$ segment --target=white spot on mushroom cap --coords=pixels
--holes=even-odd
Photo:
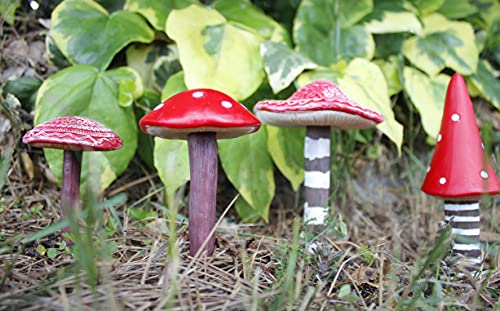
[[[480,175],[483,179],[487,179],[489,176],[489,175],[485,170],[481,170]]]
[[[221,102],[221,104],[224,108],[228,108],[228,109],[232,107],[232,103],[228,101],[224,100]]]
[[[442,136],[440,132],[437,138],[437,142],[440,142],[442,140]]]
[[[200,98],[204,96],[204,92],[202,91],[196,91],[192,93],[192,97],[196,98]]]
[[[441,177],[439,180],[439,183],[442,185],[446,184],[447,180],[445,177]]]
[[[160,109],[165,105],[162,103],[158,105],[152,110],[156,110],[155,111]]]
[[[457,122],[460,120],[460,115],[456,113],[454,113],[453,115],[452,113],[451,119],[452,121]]]
[[[429,166],[428,165],[426,172],[427,173],[430,171],[431,167]]]

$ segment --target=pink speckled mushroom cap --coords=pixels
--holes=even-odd
[[[26,133],[23,138],[23,143],[32,145],[36,147],[81,151],[105,151],[114,150],[120,148],[123,144],[121,138],[114,132],[97,121],[88,118],[77,116],[67,116],[53,119],[38,125],[34,128]]]
[[[383,121],[383,116],[377,112],[362,106],[344,94],[337,85],[329,81],[320,80],[308,84],[296,92],[288,100],[268,100],[258,102],[254,107],[255,114],[264,122],[271,125],[286,127],[321,126],[330,126],[343,129],[362,129],[374,127],[379,123]]]

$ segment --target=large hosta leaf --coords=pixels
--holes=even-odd
[[[375,2],[375,6],[373,10],[369,15],[364,17],[363,22],[367,30],[373,33],[392,33],[405,32],[418,33],[423,29],[418,19],[414,13],[407,10],[404,6],[402,1],[396,0],[379,0]]]
[[[126,0],[126,9],[130,11],[139,13],[145,17],[151,24],[155,29],[163,31],[165,30],[165,23],[168,16],[172,10],[177,9],[181,9],[186,7],[192,4],[199,3],[195,0]]]
[[[255,6],[248,0],[216,0],[210,5],[214,8],[227,18],[227,19],[244,25],[255,30],[265,39],[289,42],[288,32],[282,26]]]
[[[400,152],[403,139],[403,126],[395,120],[390,101],[387,84],[383,74],[378,66],[364,59],[358,58],[350,62],[346,68],[340,73],[330,69],[314,70],[303,74],[299,77],[298,82],[302,86],[312,81],[323,79],[329,80],[337,83],[342,90],[349,96],[364,106],[379,112],[384,116],[384,121],[376,127],[385,134],[389,139],[395,143]]]
[[[355,57],[360,57],[371,59],[373,55],[375,46],[372,36],[363,26],[358,25],[350,26],[356,21],[366,14],[351,16],[348,12],[337,9],[338,15],[335,15],[336,9],[334,1],[324,0],[306,0],[301,2],[294,21],[293,34],[294,40],[297,45],[297,49],[312,60],[320,65],[327,66],[338,63],[341,60],[349,60]],[[347,3],[347,1],[340,1],[341,8],[343,3]],[[371,8],[365,12],[370,13]],[[343,20],[346,27],[343,27]]]
[[[475,73],[469,77],[475,87],[479,90],[480,94],[490,102],[498,109],[500,110],[500,82],[497,76],[495,76],[494,72],[490,64],[485,60],[479,62],[476,73]]]
[[[180,59],[184,72],[186,85],[191,88],[207,87],[217,89],[239,100],[243,100],[252,94],[260,85],[264,75],[263,66],[259,51],[261,37],[253,30],[228,21],[219,13],[215,10],[211,10],[197,5],[193,5],[181,10],[174,10],[167,19],[167,34],[177,42]]]
[[[415,66],[424,71],[431,76],[435,75],[446,67],[451,68],[460,73],[466,75],[472,74],[476,70],[478,59],[478,52],[475,43],[475,39],[473,29],[470,23],[449,21],[441,15],[437,14],[433,14],[423,19],[424,25],[424,29],[421,36],[408,38],[403,45],[403,53]]]
[[[258,132],[233,139],[226,139],[218,141],[220,161],[228,178],[243,198],[263,219],[267,221],[269,207],[275,191],[275,187],[272,162],[267,150],[267,142],[266,131],[261,128]]]
[[[403,72],[404,80],[404,89],[419,112],[421,117],[421,122],[426,133],[432,138],[436,138],[439,132],[443,110],[447,86],[451,77],[443,74],[431,78],[413,67],[405,67]]]
[[[273,161],[280,171],[289,181],[296,192],[298,190],[304,178],[304,148],[305,130],[302,128],[282,128],[271,126],[266,126],[268,138],[268,147],[269,153]]]
[[[317,67],[317,65],[303,55],[297,52],[295,52],[283,42],[266,41],[262,44],[260,49],[262,57],[264,61],[264,66],[268,77],[269,83],[274,93],[277,93],[289,86],[301,72],[307,69],[312,69]]]
[[[132,107],[124,108],[119,105],[119,82],[125,80],[133,81],[137,76],[130,68],[121,68],[106,72],[100,72],[97,68],[87,65],[78,65],[62,70],[44,81],[38,93],[35,112],[35,125],[60,116],[73,115],[85,116],[98,121],[114,131],[121,137],[124,143],[122,148],[115,151],[105,152],[85,152],[83,157],[82,172],[82,191],[85,191],[89,164],[89,157],[92,157],[92,166],[99,167],[95,170],[101,174],[97,179],[100,184],[101,190],[105,189],[111,182],[125,170],[137,147],[137,128]],[[62,151],[45,148],[44,152],[53,173],[60,181],[62,170]]]
[[[88,0],[72,0],[63,2],[52,12],[52,27],[50,33],[55,42],[65,56],[74,64],[89,64],[104,70],[109,65],[115,54],[128,44],[132,42],[142,42],[147,43],[152,41],[154,37],[154,32],[140,16],[134,13],[126,11],[118,11],[110,14],[96,2]]]

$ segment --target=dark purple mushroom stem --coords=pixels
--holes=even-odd
[[[317,234],[324,230],[326,225],[325,218],[328,213],[329,190],[330,184],[329,180],[330,172],[330,159],[329,150],[330,148],[331,126],[307,126],[306,130],[305,153],[305,173],[304,194],[305,198],[304,213],[304,220],[307,224],[307,231]],[[314,151],[324,150],[327,149],[328,153],[322,153],[318,155]]]
[[[208,256],[211,256],[214,250],[215,242],[214,234],[210,235],[215,223],[216,200],[218,165],[216,134],[213,132],[202,132],[198,133],[193,133],[188,135],[188,144],[190,164],[190,185],[189,208],[189,227],[190,255],[194,256],[202,246],[205,240],[209,239],[202,250],[206,251]]]
[[[61,202],[63,214],[64,217],[75,210],[80,205],[80,180],[82,156],[82,151],[64,150],[63,168],[62,181]],[[73,243],[64,237],[63,239],[69,247]],[[69,227],[62,228],[63,233],[71,232],[70,231]]]

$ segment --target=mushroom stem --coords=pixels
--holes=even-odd
[[[481,254],[479,238],[480,238],[480,218],[479,201],[445,201],[445,219],[451,226],[454,243],[452,253],[464,256],[465,266],[469,271],[476,271],[481,261]]]
[[[75,209],[77,208],[80,202],[80,179],[82,156],[82,151],[64,150],[62,180],[61,203],[63,215],[65,217]],[[62,229],[62,233],[70,232],[69,226]],[[68,246],[72,244],[68,239],[63,238]]]
[[[307,225],[309,231],[313,230],[315,231],[322,230],[329,210],[328,206],[330,183],[330,144],[331,128],[328,126],[307,126],[306,132],[304,152],[305,160],[305,175],[304,184],[305,188],[304,221]]]
[[[201,133],[193,133],[188,135],[188,144],[190,164],[190,185],[189,208],[189,227],[190,255],[194,256],[207,238],[208,240],[204,248],[208,256],[212,255],[214,249],[215,239],[214,235],[209,236],[215,224],[216,200],[218,166],[216,134],[213,132],[205,132]]]

